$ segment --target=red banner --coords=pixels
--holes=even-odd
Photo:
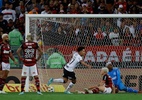
[[[118,62],[126,61],[135,62],[141,62],[142,60],[142,47],[135,47],[129,46],[131,47],[125,46],[87,46],[86,49],[86,54],[84,58],[84,61],[99,62],[113,61]],[[74,52],[76,51],[77,46],[58,46],[50,47],[48,46],[44,48],[46,49],[46,50],[50,48],[58,48],[59,51],[64,55],[65,55],[66,60],[70,60],[68,59],[72,56],[68,56],[70,55]]]

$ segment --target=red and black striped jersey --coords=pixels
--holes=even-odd
[[[5,43],[1,43],[0,45],[1,55],[0,54],[1,58],[1,62],[9,63],[9,58],[11,50],[10,45]]]
[[[105,87],[111,87],[111,89],[113,85],[112,80],[112,78],[107,74],[106,73],[103,77],[103,81],[105,81]]]
[[[23,64],[27,66],[32,66],[36,64],[36,52],[39,47],[37,43],[35,42],[26,42],[22,44],[21,47],[23,51],[24,57],[24,59]]]

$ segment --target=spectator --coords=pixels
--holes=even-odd
[[[93,8],[93,2],[89,1],[87,3],[87,9],[89,12],[89,14],[93,14],[94,13]]]
[[[120,38],[119,34],[120,32],[118,27],[116,27],[115,29],[114,27],[114,32],[111,32],[109,35],[109,39],[110,39],[112,44],[115,46],[119,46],[120,44]]]
[[[114,3],[115,0],[106,0],[106,7],[109,13],[112,13],[112,10]]]
[[[78,14],[79,12],[80,11],[76,8],[75,7],[74,5],[68,5],[68,10],[70,14]]]
[[[108,14],[109,13],[107,9],[106,8],[105,4],[103,3],[102,2],[98,8],[98,14]]]
[[[127,0],[127,6],[126,10],[129,14],[131,12],[129,11],[131,6],[132,6],[133,2],[133,1],[134,0]]]
[[[77,44],[76,41],[76,39],[75,30],[73,26],[70,26],[67,36],[67,37],[66,41],[67,45],[72,46]]]
[[[125,12],[123,5],[119,5],[117,13],[120,14],[126,14],[126,10]]]
[[[41,14],[50,14],[51,12],[48,6],[49,5],[44,5],[44,11],[41,12]]]
[[[126,12],[127,7],[127,3],[126,0],[118,0],[117,4],[122,5],[119,7],[123,7],[123,12]]]
[[[132,42],[133,42],[133,46],[138,46],[136,47],[141,46],[142,42],[141,39],[142,31],[141,30],[137,30],[136,33],[136,34]]]
[[[141,30],[142,28],[142,19],[141,19],[138,24],[137,29],[137,30]]]
[[[126,46],[132,46],[132,42],[133,38],[132,33],[131,33],[129,28],[127,27],[126,27],[123,34],[123,45]]]
[[[9,19],[7,27],[7,31],[8,33],[14,29],[14,23],[12,19]]]
[[[16,20],[15,24],[18,24],[18,29],[24,38],[25,36],[25,17],[21,15],[20,17],[19,15],[19,19]]]
[[[18,29],[18,26],[16,24],[14,28],[9,34],[9,38],[10,44],[11,46],[15,46],[19,47],[22,43],[23,42],[23,38],[21,34]]]
[[[4,33],[7,33],[7,24],[8,24],[6,20],[3,19],[3,13],[0,13],[0,26],[3,30]]]
[[[14,15],[13,10],[11,10],[9,3],[7,3],[5,4],[5,8],[6,9],[2,10],[3,15],[3,19],[7,21],[8,23],[9,19],[12,19],[14,22],[15,20],[16,19]]]
[[[86,45],[89,43],[89,38],[90,40],[89,36],[90,38],[90,34],[88,30],[87,31],[87,27],[82,25],[79,30],[77,34],[76,33],[77,39],[77,44],[81,46]]]
[[[20,16],[21,12],[21,9],[24,9],[25,11],[24,2],[22,1],[20,1],[18,6],[15,8],[16,14],[16,16]]]
[[[139,14],[140,10],[139,6],[137,5],[137,1],[135,0],[133,1],[133,5],[129,8],[129,13],[132,14]]]
[[[130,23],[132,23],[129,28],[130,28],[130,32],[132,33],[133,37],[136,37],[136,31],[138,24],[136,20],[132,20],[132,22]]]
[[[37,14],[39,13],[35,10],[37,9],[32,9],[28,14]]]
[[[13,10],[13,5],[12,2],[9,6],[10,11],[11,9],[12,15],[12,19],[14,23],[16,19],[16,12],[17,11]],[[14,9],[15,9],[15,8],[14,7]]]
[[[97,29],[97,32],[94,33],[94,44],[97,45],[102,46],[100,45],[105,45],[105,39],[107,35],[106,32],[105,34],[99,26]]]
[[[3,30],[0,26],[0,44],[1,44],[3,40],[2,41]]]
[[[60,45],[64,45],[66,40],[65,41],[66,37],[66,33],[61,26],[59,26],[56,33],[54,35],[55,39],[56,38],[55,42],[57,42],[54,44]]]
[[[142,29],[141,29],[139,34],[138,37],[139,35],[139,40],[140,40],[138,45],[142,46]]]
[[[57,49],[55,48],[53,52],[49,57],[47,61],[47,66],[48,64],[49,68],[62,68],[66,63],[65,58],[60,54],[59,54]]]
[[[110,23],[110,19],[109,22],[108,20],[102,28],[102,31],[108,34],[111,32],[113,32],[113,28],[111,24]]]

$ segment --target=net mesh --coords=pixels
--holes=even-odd
[[[29,32],[32,33],[36,40],[43,49],[44,53],[41,60],[38,63],[40,78],[42,83],[46,83],[50,77],[57,78],[62,77],[62,68],[56,68],[52,69],[47,64],[48,57],[54,52],[55,48],[58,49],[58,52],[63,55],[67,63],[71,58],[73,53],[78,46],[86,46],[86,55],[83,59],[94,67],[92,69],[88,69],[84,66],[80,65],[76,68],[75,73],[76,71],[77,82],[72,91],[76,90],[80,90],[86,87],[97,85],[101,81],[100,68],[104,67],[106,62],[111,61],[113,62],[113,66],[120,68],[122,76],[122,80],[126,86],[132,87],[132,88],[140,90],[142,89],[142,80],[141,71],[142,73],[141,67],[142,55],[141,51],[142,39],[141,40],[142,32],[142,18],[82,18],[45,18],[41,18],[43,17],[38,18],[30,17],[29,22],[30,27],[29,28]]]

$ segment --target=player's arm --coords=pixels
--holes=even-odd
[[[13,60],[14,64],[18,64],[17,63],[11,51],[10,50],[10,54],[9,57]]]
[[[20,46],[17,51],[17,54],[20,60],[22,61],[23,59],[21,55],[22,48]]]
[[[81,59],[80,63],[85,66],[89,68],[92,68],[92,66],[86,63],[82,60]]]
[[[99,86],[103,86],[105,84],[105,80],[103,80],[97,85]]]
[[[108,76],[104,75],[102,80],[98,86],[102,86],[105,85],[106,79],[107,81],[107,77]]]
[[[38,54],[39,52],[37,59],[37,61],[40,59],[43,53],[42,49],[39,47],[38,48]]]

